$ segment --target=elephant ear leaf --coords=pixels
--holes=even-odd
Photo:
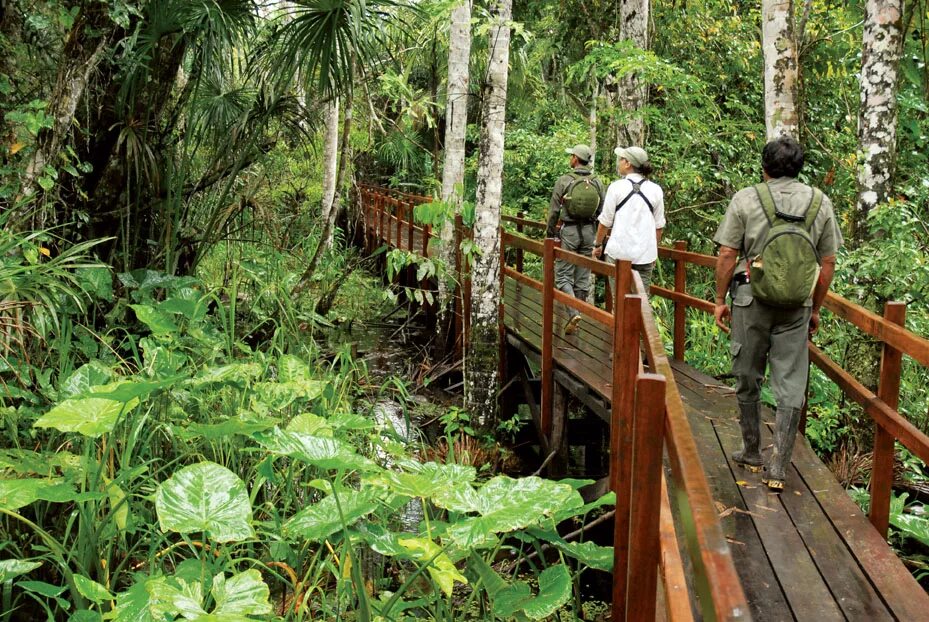
[[[156,508],[161,530],[187,534],[205,531],[214,540],[220,542],[239,541],[252,537],[254,533],[250,525],[251,515],[251,506],[245,485],[241,479],[226,468],[212,462],[201,462],[182,469],[160,485],[155,496]]]
[[[41,562],[31,562],[23,560],[13,559],[0,560],[0,585],[17,577],[28,573],[42,565]]]

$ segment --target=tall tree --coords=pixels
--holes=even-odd
[[[454,246],[454,216],[460,212],[462,186],[464,179],[464,171],[469,85],[469,66],[471,42],[470,27],[471,13],[470,0],[458,4],[452,11],[449,47],[447,92],[446,97],[446,122],[442,184],[442,200],[453,206],[453,214],[444,223],[441,232],[441,258],[446,266],[453,267],[457,250]],[[444,341],[442,337],[447,323],[449,301],[448,286],[445,280],[440,278],[438,285],[438,323],[440,334],[440,344]]]
[[[328,223],[333,207],[336,190],[339,154],[339,98],[334,98],[328,104],[326,108],[325,126],[324,130],[325,134],[323,149],[323,167],[321,217],[323,223]],[[330,226],[327,236],[319,241],[323,251],[332,244],[332,230]]]
[[[465,356],[465,399],[468,407],[482,425],[490,425],[496,414],[496,396],[498,379],[498,304],[501,293],[499,289],[499,232],[502,185],[505,121],[510,40],[511,0],[492,0],[488,11],[491,24],[488,45],[489,53],[486,80],[482,87],[482,118],[479,147],[475,212],[474,239],[478,252],[473,261],[471,273],[472,284],[470,337]]]
[[[764,61],[765,122],[767,139],[771,140],[785,135],[798,138],[798,120],[797,95],[798,73],[797,52],[793,24],[793,0],[762,0],[762,42]]]
[[[865,7],[865,20],[862,47],[862,58],[859,127],[858,198],[853,220],[853,239],[859,243],[865,235],[867,215],[876,206],[888,200],[892,189],[892,180],[896,148],[896,129],[897,115],[896,96],[903,39],[902,18],[903,0],[867,0]]]
[[[619,97],[619,104],[626,120],[617,127],[616,146],[644,145],[645,140],[645,123],[639,111],[644,107],[647,101],[646,86],[640,82],[636,73],[629,73],[620,80]],[[648,31],[650,0],[621,0],[620,9],[620,39],[631,41],[642,50],[647,50],[649,46]]]

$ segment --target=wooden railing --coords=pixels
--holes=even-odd
[[[554,305],[556,301],[605,326],[612,334],[612,366],[610,444],[610,489],[615,492],[613,620],[654,620],[659,569],[666,595],[679,594],[683,571],[663,469],[665,451],[671,468],[670,497],[674,501],[687,544],[698,597],[667,597],[669,619],[691,620],[690,601],[700,603],[704,619],[727,620],[749,619],[748,606],[724,536],[675,379],[641,281],[627,261],[612,265],[561,249],[557,240],[546,239],[542,242],[501,230],[501,263],[503,276],[539,291],[542,295],[541,390],[541,430],[544,437],[551,438],[554,395]],[[559,291],[554,288],[554,263],[557,258],[590,269],[593,274],[615,280],[613,314]],[[525,252],[542,256],[542,282],[525,275],[518,267]],[[649,372],[644,371],[639,352],[646,354]],[[516,268],[507,264],[508,249],[516,260]]]
[[[882,349],[877,391],[870,390],[810,341],[810,361],[822,370],[848,398],[859,404],[876,424],[871,481],[870,521],[883,537],[887,535],[894,470],[894,450],[896,440],[924,462],[929,463],[929,437],[917,428],[898,411],[902,358],[905,354],[924,367],[929,367],[929,340],[904,329],[905,304],[897,302],[886,302],[883,317],[877,315],[830,291],[824,303],[825,308],[878,341]],[[715,268],[715,257],[686,251],[686,243],[680,242],[673,248],[661,248],[658,255],[675,263],[675,285],[673,290],[652,285],[651,293],[674,301],[674,357],[682,361],[685,348],[685,315],[688,306],[713,314],[713,303],[686,294],[686,265],[692,264],[709,268]]]
[[[685,622],[692,620],[691,603],[699,603],[705,620],[750,620],[748,606],[720,525],[679,392],[640,279],[627,261],[611,265],[558,248],[555,240],[538,241],[520,235],[523,231],[545,229],[543,224],[518,216],[503,216],[501,221],[516,228],[516,234],[500,229],[501,288],[505,288],[507,277],[542,293],[541,416],[540,427],[544,436],[551,439],[554,384],[554,308],[555,300],[606,326],[613,334],[613,371],[610,446],[610,486],[616,495],[614,539],[614,571],[613,620],[655,620],[659,573],[663,583],[668,620]],[[383,243],[413,250],[414,233],[420,232],[423,254],[428,255],[431,232],[410,222],[413,206],[430,200],[370,187],[361,188],[368,244],[371,249]],[[587,267],[602,278],[611,277],[619,284],[607,306],[617,313],[603,310],[554,289],[554,262],[556,258]],[[671,505],[673,498],[688,549],[697,594],[688,594]],[[524,271],[525,252],[542,257],[543,282],[528,276]],[[469,291],[461,289],[462,330],[466,339]],[[468,233],[458,217],[455,227],[456,248]],[[671,469],[671,484],[665,481],[663,464],[666,451]],[[645,373],[639,353],[644,351],[650,371]],[[464,268],[460,253],[456,253],[456,270]],[[515,267],[508,266],[508,251],[512,251]],[[501,308],[501,336],[505,333]]]

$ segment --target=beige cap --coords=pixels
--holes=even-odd
[[[613,151],[617,155],[619,159],[626,159],[633,167],[638,168],[648,163],[649,160],[648,155],[645,150],[639,147],[631,146],[633,147],[617,148]]]
[[[566,153],[576,156],[580,160],[585,163],[590,162],[593,157],[593,153],[590,147],[584,144],[578,144],[573,147],[565,150]]]

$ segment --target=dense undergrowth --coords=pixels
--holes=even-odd
[[[577,579],[585,568],[610,569],[612,549],[561,539],[556,525],[598,510],[609,498],[585,506],[576,489],[582,482],[553,482],[534,477],[514,479],[458,462],[454,453],[462,416],[446,418],[447,444],[441,461],[376,413],[379,398],[403,399],[410,381],[393,377],[379,383],[349,346],[328,347],[319,319],[289,299],[287,285],[300,263],[254,247],[225,248],[203,266],[202,278],[174,277],[148,270],[119,274],[117,289],[109,288],[108,269],[90,260],[87,247],[47,259],[44,237],[8,236],[21,252],[3,255],[3,280],[21,292],[44,291],[55,297],[4,307],[6,396],[2,422],[7,448],[0,452],[0,524],[2,528],[2,619],[99,620],[131,621],[285,619],[402,619],[408,615],[450,619],[543,619],[556,611],[581,613]],[[356,273],[332,316],[363,323],[384,308],[380,291]],[[93,322],[97,309],[108,309],[106,317]],[[21,349],[18,339],[42,345]]]

